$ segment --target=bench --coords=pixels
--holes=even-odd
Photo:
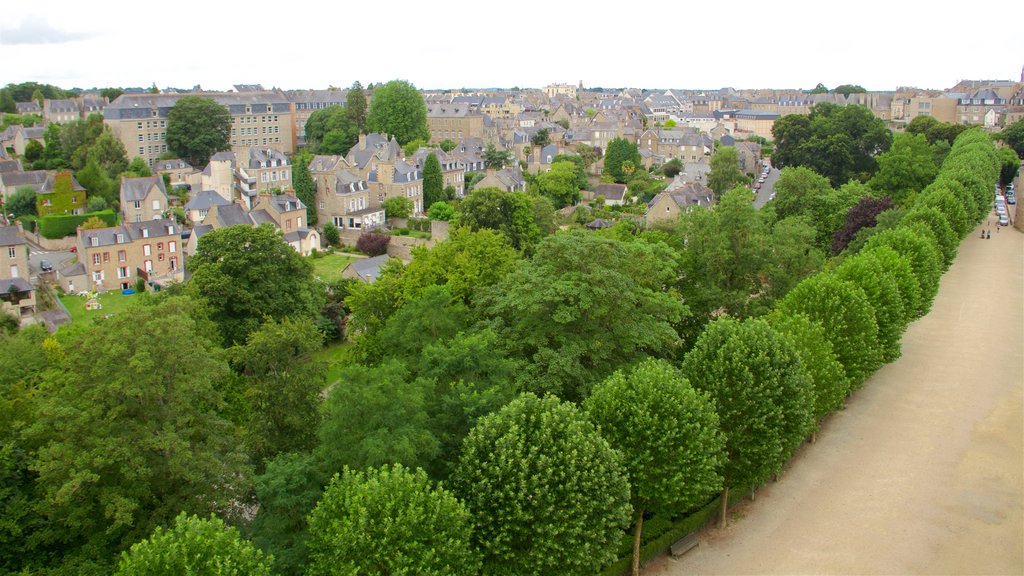
[[[670,548],[671,557],[680,557],[699,544],[699,537],[697,533],[692,533],[672,544]]]

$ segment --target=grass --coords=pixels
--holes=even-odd
[[[311,259],[314,269],[314,275],[326,282],[332,282],[341,279],[343,271],[348,264],[357,258],[350,255],[335,253]]]
[[[84,324],[91,323],[94,319],[123,313],[138,300],[139,295],[122,295],[120,291],[109,291],[98,296],[97,300],[103,307],[98,310],[86,310],[85,305],[88,298],[84,296],[66,295],[58,296],[70,314],[74,324]]]
[[[353,363],[351,358],[352,348],[351,342],[345,342],[330,345],[322,349],[314,354],[314,359],[320,361],[327,363],[327,382],[328,386],[334,384],[339,378],[341,370]]]

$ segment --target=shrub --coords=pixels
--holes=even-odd
[[[379,234],[368,232],[360,235],[356,243],[357,249],[371,257],[385,254],[387,251],[387,247],[390,241],[390,236],[383,234]]]
[[[98,218],[110,226],[115,226],[117,222],[117,214],[110,210],[83,214],[51,215],[38,218],[39,230],[42,236],[49,239],[59,239],[74,234],[79,225],[94,217]]]
[[[334,246],[340,244],[340,233],[337,227],[333,223],[329,222],[324,224],[323,229],[323,239],[327,244],[329,246]]]

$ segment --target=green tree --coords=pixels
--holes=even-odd
[[[134,157],[127,167],[124,175],[128,177],[148,177],[152,176],[152,172],[145,160],[140,157]]]
[[[114,206],[116,201],[119,205],[119,190],[115,190],[114,180],[110,179],[96,161],[92,160],[81,170],[75,174],[76,179],[82,186],[86,188],[88,198],[98,198],[103,199],[108,206]]]
[[[177,101],[168,114],[166,138],[168,148],[194,167],[205,166],[214,153],[229,149],[232,120],[231,115],[227,108],[210,98],[199,96],[184,96]]]
[[[407,218],[413,213],[414,207],[413,202],[409,199],[403,196],[396,196],[385,199],[382,205],[388,218]]]
[[[1017,174],[1021,164],[1021,160],[1013,150],[1008,148],[998,148],[997,152],[1000,162],[1000,175],[999,180],[1000,186],[1005,188],[1013,181]]]
[[[910,205],[917,194],[933,181],[939,169],[934,163],[932,149],[924,136],[902,133],[896,135],[889,150],[878,157],[879,168],[868,184],[878,195],[891,197],[897,206],[905,207]]]
[[[510,164],[512,161],[512,155],[508,150],[502,149],[497,149],[492,143],[488,143],[484,151],[483,156],[487,167],[499,170],[503,168],[506,164]]]
[[[325,365],[312,357],[322,346],[323,336],[309,318],[295,319],[285,318],[279,321],[269,320],[249,336],[245,345],[233,348],[232,366],[245,378],[249,421],[245,427],[246,443],[253,460],[259,465],[279,453],[311,450],[315,444],[315,432],[319,422],[320,395],[326,386]]]
[[[942,259],[941,252],[931,239],[923,238],[918,234],[908,228],[896,228],[886,230],[871,237],[862,250],[871,250],[880,246],[887,246],[906,258],[909,263],[920,288],[920,295],[919,306],[916,311],[915,318],[922,316],[928,311],[937,292],[939,281],[942,271]]]
[[[10,90],[6,89],[0,89],[0,113],[6,113],[13,114],[17,112],[16,103]]]
[[[23,186],[18,188],[8,197],[3,209],[9,214],[14,214],[16,218],[25,215],[37,215],[36,196],[36,191],[34,187],[30,186]]]
[[[340,233],[338,228],[332,222],[326,222],[323,227],[323,232],[322,236],[324,241],[330,246],[337,246],[340,242]]]
[[[710,160],[710,170],[707,176],[707,185],[719,196],[739,185],[746,183],[747,178],[740,169],[738,153],[735,147],[729,146],[720,146],[715,151]]]
[[[584,410],[611,446],[623,455],[623,462],[629,477],[635,529],[633,575],[639,575],[640,547],[644,514],[681,514],[701,506],[722,487],[721,467],[724,463],[724,442],[714,405],[709,396],[699,393],[669,364],[663,361],[646,360],[627,373],[618,371],[595,387],[593,394],[584,402]]]
[[[776,307],[783,314],[805,314],[810,319],[821,323],[836,355],[850,381],[851,386],[857,387],[882,364],[882,356],[878,338],[878,328],[874,310],[864,292],[859,286],[830,274],[822,273],[806,279],[794,288]]]
[[[218,325],[223,342],[231,344],[241,343],[264,322],[270,319],[297,318],[315,318],[323,303],[323,292],[314,281],[312,264],[287,244],[272,226],[233,226],[208,232],[199,241],[197,252],[188,260],[192,276],[185,289],[189,295],[202,298],[210,305],[210,317]]]
[[[723,472],[721,524],[725,525],[729,488],[740,485],[757,486],[779,471],[786,459],[807,436],[813,427],[812,409],[814,402],[810,379],[789,339],[776,333],[763,319],[749,319],[742,322],[725,316],[709,324],[683,361],[683,372],[695,389],[710,394],[715,404],[725,441],[726,460]]]
[[[998,134],[998,138],[1008,145],[1009,147],[1015,151],[1018,157],[1024,157],[1024,119],[1015,122],[1006,128]]]
[[[673,178],[681,172],[682,172],[683,168],[682,162],[677,158],[673,158],[667,162],[661,167],[661,171],[664,176],[668,178]],[[732,186],[727,187],[723,190],[728,190],[732,188]],[[737,168],[738,170],[738,163]]]
[[[424,161],[423,172],[423,207],[426,212],[436,202],[445,200],[443,185],[443,177],[439,160],[435,153],[429,153]]]
[[[593,574],[613,560],[622,529],[629,523],[629,484],[621,458],[574,406],[551,396],[543,398],[525,394],[495,413],[481,418],[465,440],[459,465],[453,478],[453,488],[475,519],[474,546],[483,554],[483,573],[516,575]]]
[[[589,185],[586,169],[586,163],[583,157],[577,154],[557,154],[552,160],[552,165],[556,163],[566,161],[573,162],[576,168],[576,177],[577,181],[576,185],[579,190],[585,189]]]
[[[307,155],[303,154],[294,157],[292,164],[292,186],[298,199],[306,206],[306,217],[308,226],[312,227],[317,225],[318,221],[317,196],[316,186],[309,171],[309,163],[311,160]]]
[[[26,144],[23,158],[25,161],[30,163],[38,161],[42,157],[44,150],[44,145],[37,140],[31,140]]]
[[[434,487],[423,470],[412,471],[399,464],[360,472],[346,469],[341,476],[336,475],[310,516],[310,537],[308,542],[310,561],[306,574],[330,576],[341,574],[475,575],[479,573],[480,559],[471,546],[472,519],[463,504],[444,488]]]
[[[784,169],[775,184],[776,196],[771,203],[778,218],[782,219],[792,216],[803,216],[816,227],[816,244],[823,249],[830,247],[835,231],[844,225],[848,210],[858,203],[861,196],[868,194],[862,187],[845,187],[839,190],[834,190],[826,178],[803,166]]]
[[[359,81],[355,81],[346,95],[346,100],[345,109],[348,117],[358,132],[365,132],[367,120],[367,102],[365,94]]]
[[[423,97],[412,83],[402,80],[393,80],[374,89],[366,122],[368,132],[394,135],[401,145],[417,139],[429,140],[430,136],[427,122],[426,107]]]
[[[951,265],[956,255],[960,241],[960,238],[950,226],[946,217],[939,209],[926,205],[918,205],[903,215],[898,226],[921,230],[924,236],[931,236],[942,257],[943,271]],[[948,201],[959,207],[953,198]]]
[[[341,471],[345,465],[357,470],[386,464],[397,463],[412,467],[425,467],[439,452],[439,442],[432,432],[425,404],[433,384],[425,379],[411,379],[409,372],[399,361],[390,360],[375,369],[357,365],[345,369],[325,400],[323,421],[318,432],[320,442],[313,453],[321,468],[330,474]]]
[[[111,103],[124,93],[124,90],[120,88],[107,87],[100,90],[100,96],[107,99]]]
[[[442,201],[436,202],[431,205],[428,211],[428,216],[431,220],[446,221],[451,220],[455,214],[455,210],[449,203]]]
[[[822,325],[803,314],[783,314],[776,310],[765,318],[776,332],[790,339],[812,383],[814,401],[813,412],[815,422],[820,421],[826,415],[842,406],[849,391],[849,382],[842,366],[839,362]]]
[[[643,164],[636,144],[622,138],[614,138],[608,144],[604,159],[604,173],[611,176],[615,182],[622,183],[627,182],[629,174],[623,169],[624,165],[628,168],[631,164],[634,168]]]
[[[246,491],[249,476],[235,427],[219,415],[224,406],[218,383],[228,374],[228,367],[207,337],[212,331],[188,299],[172,298],[153,306],[137,306],[129,315],[119,315],[69,333],[65,341],[49,347],[49,367],[41,382],[38,418],[29,431],[30,439],[39,446],[34,465],[52,537],[60,541],[70,557],[79,556],[107,563],[113,554],[148,535],[156,525],[167,524],[181,511],[202,514],[229,509]]]
[[[42,91],[37,89],[31,94],[31,100],[35,101],[39,106],[39,107],[43,109],[45,97]]]
[[[908,322],[907,315],[903,309],[903,304],[896,281],[887,271],[885,267],[869,253],[862,253],[846,259],[835,271],[837,278],[851,282],[862,289],[875,314],[875,318],[878,329],[878,343],[883,363],[892,362],[901,356],[901,339]]]
[[[867,93],[866,89],[859,85],[844,84],[839,86],[838,86],[831,91],[834,93],[841,94],[844,96],[848,96],[853,93]]]
[[[458,204],[455,226],[465,226],[474,231],[484,229],[492,229],[500,232],[508,238],[514,248],[530,252],[542,238],[542,228],[538,225],[534,210],[534,203],[527,194],[516,192],[506,192],[497,188],[476,188]]]
[[[575,163],[566,161],[552,163],[550,170],[540,173],[536,179],[536,188],[538,193],[550,199],[553,205],[558,208],[578,203],[580,199],[580,191],[577,167]]]
[[[443,139],[439,144],[440,149],[446,153],[456,148],[457,144],[453,141],[449,139]]]
[[[550,144],[551,143],[550,134],[550,130],[547,128],[538,129],[531,138],[531,143],[535,146],[542,148]]]
[[[480,311],[497,333],[510,357],[521,359],[526,363],[519,377],[521,389],[542,393],[551,393],[576,402],[586,397],[592,384],[609,375],[620,365],[647,355],[670,355],[679,344],[679,338],[673,327],[687,312],[686,306],[668,290],[676,277],[670,248],[660,243],[623,242],[579,231],[546,237],[532,258],[509,274],[481,299]]]
[[[104,126],[104,130],[88,147],[87,162],[96,162],[109,178],[115,179],[128,168],[129,164],[124,146],[118,138],[114,136],[108,127]]]
[[[267,556],[251,543],[243,539],[236,528],[226,526],[222,520],[212,515],[207,519],[181,512],[175,519],[173,528],[168,529],[158,526],[152,536],[132,546],[130,551],[122,553],[115,576],[160,576],[168,574],[226,576],[268,576],[272,575],[273,556]]]
[[[320,469],[311,454],[306,453],[300,454],[292,453],[279,455],[268,461],[265,472],[256,478],[255,491],[259,506],[256,516],[247,528],[247,534],[258,547],[273,555],[275,562],[275,573],[290,576],[303,575],[307,559],[306,541],[308,537],[307,517],[319,500],[330,477],[328,473]]]

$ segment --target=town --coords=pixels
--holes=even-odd
[[[974,426],[1020,395],[1021,354],[1010,350],[1007,361],[961,360],[969,370],[941,362],[997,341],[1021,348],[1021,157],[1024,153],[1024,70],[1019,80],[962,80],[945,89],[867,90],[854,84],[808,89],[668,89],[587,87],[580,81],[536,88],[421,90],[405,79],[312,90],[237,84],[228,92],[160,87],[81,90],[28,82],[0,87],[0,241],[7,257],[0,276],[0,572],[39,574],[211,573],[229,564],[240,574],[680,574],[684,561],[714,563],[728,538],[758,521],[743,515],[794,480],[799,463],[854,444],[848,421],[877,415],[916,427],[906,433],[976,448]],[[1010,511],[957,537],[997,544],[965,562],[996,574],[1021,570],[1020,482],[984,483],[1019,473],[1020,442],[1004,418],[995,433],[1013,454],[966,490],[997,492]],[[957,572],[959,559],[907,553],[878,560],[887,570]],[[820,554],[792,572],[872,572],[874,567]],[[982,514],[968,504],[962,516],[914,519],[927,532]],[[925,467],[944,459],[909,451],[896,458]],[[929,474],[948,488],[959,459]],[[937,398],[921,415],[886,413]]]

